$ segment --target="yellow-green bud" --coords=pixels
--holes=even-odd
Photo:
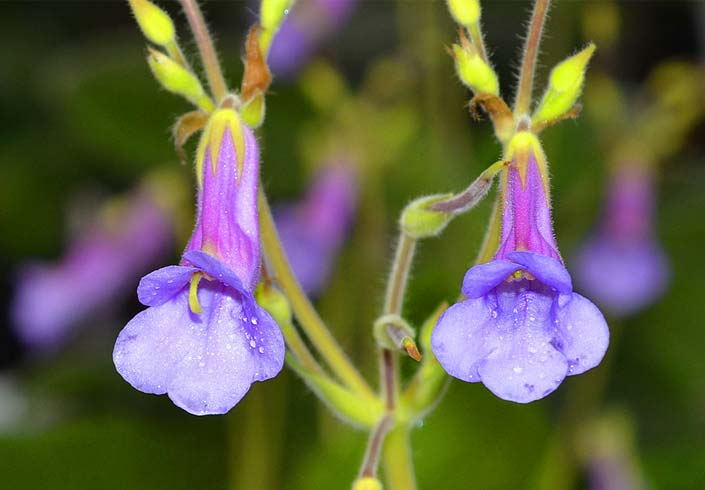
[[[173,22],[166,12],[148,0],[128,0],[137,21],[146,38],[153,43],[161,46],[165,46],[173,42],[175,38],[175,31]]]
[[[418,239],[437,236],[443,231],[452,218],[452,214],[444,212],[432,210],[431,207],[435,203],[449,199],[453,195],[449,194],[443,194],[421,197],[411,202],[404,210],[401,216],[400,225],[403,232],[411,238]]]
[[[155,77],[165,89],[171,92],[185,97],[193,102],[197,102],[205,96],[202,86],[196,76],[168,56],[150,47],[147,61]]]
[[[473,45],[469,43],[463,43],[463,45],[454,44],[452,47],[456,70],[462,82],[476,94],[484,94],[499,95],[499,85],[497,76],[493,69],[481,58]]]
[[[276,30],[280,26],[290,7],[291,0],[262,0],[260,8],[260,23],[264,29],[269,29]]]
[[[265,283],[261,283],[256,289],[255,296],[257,303],[269,313],[279,326],[290,324],[292,317],[292,312],[289,301],[284,294],[274,287]]]
[[[383,490],[383,486],[379,480],[373,477],[362,477],[354,482],[351,490]]]
[[[448,8],[455,21],[459,24],[467,27],[478,22],[481,14],[481,8],[478,0],[447,0]]]
[[[554,120],[571,110],[582,92],[587,65],[596,48],[592,42],[585,49],[561,62],[552,70],[549,81],[549,85],[539,106],[535,112],[532,119],[535,124]]]

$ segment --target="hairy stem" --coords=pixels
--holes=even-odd
[[[536,62],[543,29],[547,14],[550,4],[550,0],[536,0],[528,35],[526,39],[518,89],[514,109],[515,116],[519,116],[524,114],[528,114],[530,106],[532,94]]]
[[[384,314],[400,314],[402,309],[402,305],[415,248],[416,240],[401,233],[397,247],[393,265],[385,296],[384,310]]]
[[[360,472],[359,477],[376,477],[381,451],[385,437],[394,423],[393,416],[387,413],[380,421],[371,434],[369,439],[366,454]]]
[[[278,236],[268,203],[261,187],[258,198],[261,237],[265,253],[276,276],[276,280],[291,303],[292,309],[302,328],[323,359],[327,362],[333,372],[354,392],[368,400],[372,401],[376,399],[376,395],[347,357],[326,326],[303,291],[292,271]]]
[[[413,259],[415,248],[416,240],[402,233],[399,239],[393,264],[386,291],[383,315],[401,315],[403,300],[405,294],[408,277]],[[387,349],[381,349],[381,375],[382,393],[388,410],[394,411],[398,394],[397,371],[397,353]]]
[[[301,365],[313,373],[328,377],[315,358],[311,353],[305,343],[290,320],[280,327],[286,343],[292,354]]]
[[[479,22],[477,22],[468,27],[467,31],[471,39],[473,44],[477,50],[478,54],[482,60],[490,66],[486,48],[480,27]]]
[[[228,90],[213,43],[204,19],[196,0],[179,0],[186,16],[198,47],[212,94],[216,100],[216,105],[228,94]]]

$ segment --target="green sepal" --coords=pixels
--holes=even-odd
[[[250,128],[254,129],[259,127],[264,121],[266,110],[265,98],[263,94],[259,93],[243,105],[240,110],[240,113],[243,120]]]

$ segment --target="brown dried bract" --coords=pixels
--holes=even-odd
[[[256,95],[265,93],[271,82],[272,78],[271,73],[262,54],[259,43],[259,39],[262,28],[259,24],[255,24],[250,29],[247,36],[246,45],[245,69],[241,89],[241,96],[243,103],[247,103],[253,99]]]

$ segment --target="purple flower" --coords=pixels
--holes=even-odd
[[[654,302],[665,291],[669,275],[669,268],[667,258],[653,236],[652,226],[653,210],[653,184],[651,172],[638,165],[625,165],[616,171],[609,186],[603,221],[596,235],[588,241],[579,252],[576,260],[579,283],[599,304],[618,315],[632,314]]]
[[[275,216],[278,231],[294,273],[305,291],[310,294],[317,294],[328,280],[334,260],[345,238],[355,211],[357,192],[355,178],[351,168],[344,164],[336,164],[324,168],[316,177],[314,182],[304,199],[299,203],[278,209]]]
[[[148,186],[144,186],[116,207],[114,203],[109,203],[113,212],[103,212],[98,215],[98,219],[79,236],[62,259],[56,264],[27,264],[20,270],[16,295],[11,307],[14,327],[21,341],[32,349],[43,350],[58,348],[67,339],[74,328],[108,307],[142,274],[162,255],[168,252],[172,236],[170,219],[165,209],[157,205],[155,194],[148,191]]]
[[[232,109],[222,109],[213,114],[201,140],[197,156],[198,196],[198,214],[196,226],[179,265],[164,267],[144,277],[138,286],[138,298],[149,308],[135,316],[121,332],[116,342],[113,357],[118,372],[135,388],[146,393],[167,394],[176,405],[193,414],[200,415],[226,413],[241,399],[254,381],[261,381],[274,377],[282,369],[285,349],[280,330],[269,314],[255,303],[253,292],[259,277],[260,260],[257,203],[259,152],[254,136]]]
[[[284,22],[272,45],[268,60],[269,65],[275,75],[286,78],[294,76],[299,69],[308,62],[323,41],[343,24],[350,14],[354,6],[356,0],[301,0],[296,5],[291,14]]]
[[[462,292],[468,299],[452,306],[441,316],[432,334],[432,349],[442,366],[451,375],[468,382],[481,382],[500,398],[521,403],[527,403],[544,397],[556,389],[566,376],[579,374],[598,365],[607,349],[609,334],[603,315],[591,302],[573,291],[570,276],[562,262],[554,240],[551,219],[546,160],[538,140],[532,134],[519,132],[510,143],[508,154],[511,165],[502,175],[501,238],[494,260],[470,268],[464,278]]]

